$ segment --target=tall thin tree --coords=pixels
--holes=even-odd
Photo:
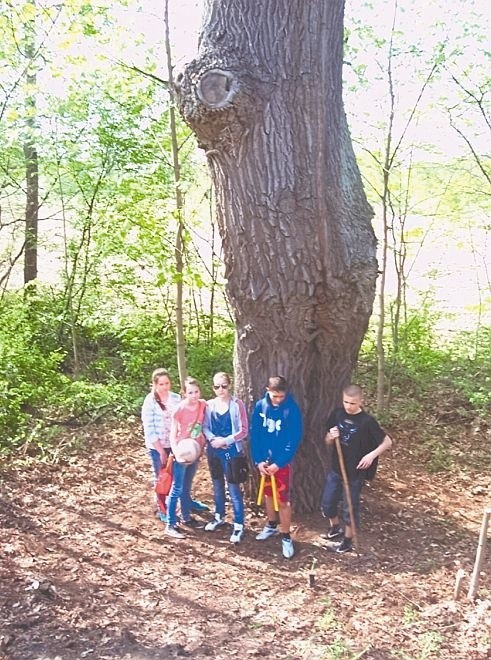
[[[169,1],[165,0],[164,11],[166,60],[167,64],[170,100],[169,112],[171,136],[173,170],[174,174],[177,228],[175,244],[176,292],[176,338],[177,360],[180,383],[182,387],[187,374],[185,346],[183,302],[184,278],[184,203],[181,185],[181,170],[175,111],[175,98],[172,53],[170,39],[169,10]]]
[[[25,229],[24,262],[24,283],[28,284],[37,278],[38,270],[38,241],[39,211],[39,178],[38,155],[36,143],[37,115],[36,88],[37,82],[36,63],[36,0],[28,0],[28,4],[32,7],[31,16],[25,24],[24,49],[24,55],[26,59],[26,71],[25,84],[26,88],[25,107],[25,132],[23,140],[23,147],[25,162],[26,186]]]

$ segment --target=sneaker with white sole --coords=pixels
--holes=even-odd
[[[322,539],[332,540],[337,539],[343,536],[345,534],[340,526],[341,525],[334,525],[329,528],[327,532],[320,535]]]
[[[219,527],[225,524],[226,520],[219,515],[221,514],[216,513],[214,519],[206,524],[205,528],[205,531],[213,532]]]
[[[294,555],[294,547],[292,539],[283,538],[282,541],[282,551],[283,557],[289,559],[293,557]]]
[[[230,542],[236,544],[240,543],[242,540],[244,536],[244,526],[245,525],[236,523],[235,522],[233,531],[231,536],[230,537]]]
[[[265,540],[273,536],[277,535],[280,531],[275,527],[271,527],[268,523],[262,530],[259,534],[257,534],[255,538],[260,541]]]
[[[347,538],[345,537],[341,543],[337,545],[335,552],[338,553],[342,554],[347,552],[351,552],[353,549],[352,540],[351,538]]]
[[[165,535],[176,539],[184,539],[185,535],[181,533],[177,527],[171,525],[167,525],[165,532]]]

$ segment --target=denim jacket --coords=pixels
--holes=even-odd
[[[164,447],[170,447],[169,437],[172,415],[180,403],[181,399],[180,395],[169,391],[169,394],[165,411],[160,407],[155,398],[153,390],[145,398],[141,412],[141,417],[143,425],[145,444],[148,449],[155,449],[155,442],[160,439]]]

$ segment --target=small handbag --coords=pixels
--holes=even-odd
[[[207,459],[208,457],[208,462],[211,478],[214,480],[223,479],[223,471],[222,464],[219,458],[215,455],[208,452]]]
[[[227,455],[226,470],[226,477],[229,484],[241,484],[247,481],[249,474],[249,467],[247,459],[245,455],[239,454],[240,455],[229,458]]]
[[[173,476],[173,468],[174,456],[170,454],[167,461],[166,466],[162,465],[159,471],[158,477],[155,486],[155,491],[157,495],[166,496],[169,494],[172,486]]]

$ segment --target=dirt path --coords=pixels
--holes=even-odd
[[[81,456],[59,465],[39,465],[29,470],[5,474],[0,487],[0,657],[12,660],[94,658],[215,658],[252,657],[295,659],[368,658],[380,660],[391,658],[421,659],[426,658],[476,659],[491,657],[491,567],[488,554],[476,604],[466,601],[467,578],[460,602],[452,601],[455,576],[459,561],[469,576],[473,564],[482,512],[491,499],[490,476],[460,477],[458,481],[395,468],[405,464],[397,449],[384,463],[375,482],[366,490],[362,512],[364,553],[339,556],[325,550],[319,537],[325,523],[319,514],[297,520],[294,534],[297,553],[290,562],[281,558],[278,539],[257,543],[253,533],[264,521],[250,514],[246,539],[235,549],[229,542],[229,528],[211,534],[197,530],[181,541],[164,538],[162,524],[153,517],[147,460],[141,445],[137,427],[115,431],[100,429],[100,435]],[[197,475],[196,495],[211,503],[209,479],[204,464]],[[316,561],[315,588],[308,587],[308,572],[314,557]]]

